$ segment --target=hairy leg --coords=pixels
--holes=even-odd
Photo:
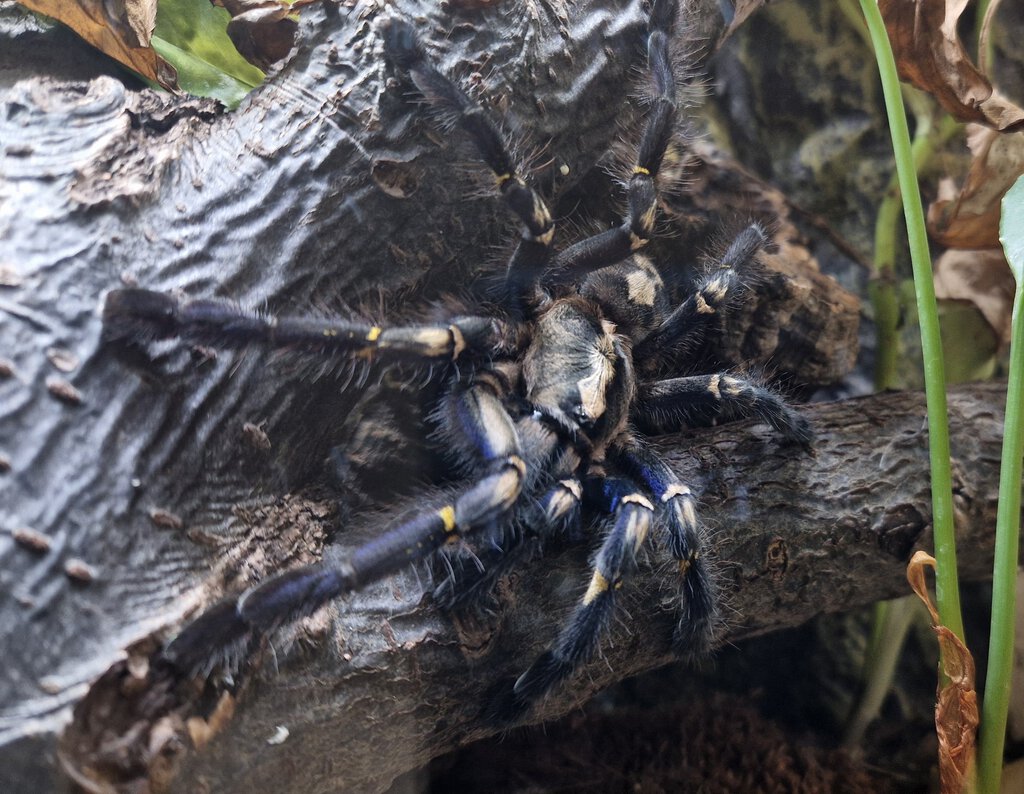
[[[639,427],[658,432],[669,432],[684,426],[705,425],[716,419],[756,418],[765,421],[789,440],[806,446],[813,439],[813,431],[808,420],[789,406],[775,393],[746,379],[722,373],[640,383],[632,416]]]
[[[718,589],[707,561],[703,531],[697,516],[695,501],[690,489],[677,478],[672,470],[649,448],[633,437],[617,445],[614,458],[620,467],[648,487],[655,497],[656,509],[656,525],[666,536],[668,549],[677,564],[683,592],[680,616],[673,634],[673,646],[680,655],[687,657],[699,657],[711,651],[715,632],[720,623]]]
[[[474,483],[459,493],[450,503],[419,513],[356,549],[337,566],[324,563],[297,568],[273,577],[237,597],[224,599],[186,627],[165,651],[165,657],[182,670],[204,672],[256,637],[316,611],[328,601],[409,567],[446,545],[457,543],[508,519],[520,498],[527,473],[516,428],[498,398],[486,387],[457,388],[446,397],[443,410],[453,419],[446,432],[459,437],[462,453],[476,456],[480,473]]]
[[[233,349],[256,345],[274,349],[286,349],[339,358],[391,361],[447,362],[463,356],[490,352],[496,346],[512,339],[514,326],[488,317],[470,316],[453,318],[449,324],[384,327],[340,319],[296,316],[274,317],[243,309],[227,301],[217,300],[180,301],[166,293],[134,288],[110,291],[104,306],[104,334],[109,341],[145,344],[160,339],[179,338],[191,343]]]
[[[606,477],[603,472],[591,471],[585,487],[585,500],[598,506],[612,517],[600,549],[595,557],[589,584],[581,600],[549,650],[545,652],[514,682],[504,682],[491,693],[486,715],[492,721],[503,724],[517,720],[537,701],[570,676],[580,666],[593,656],[614,612],[617,593],[652,525],[654,513],[654,505],[628,477]]]

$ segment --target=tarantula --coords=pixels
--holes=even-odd
[[[637,252],[653,237],[658,204],[657,179],[677,124],[677,92],[671,39],[677,13],[677,0],[653,0],[649,21],[646,58],[654,89],[627,189],[628,210],[622,224],[556,252],[553,246],[555,227],[546,203],[518,171],[503,135],[482,108],[433,64],[410,23],[392,18],[381,26],[385,55],[445,124],[462,129],[494,176],[499,194],[524,227],[490,314],[459,313],[439,323],[388,327],[336,319],[263,316],[214,299],[182,302],[168,295],[138,288],[110,292],[104,311],[108,336],[137,343],[175,337],[194,343],[231,348],[257,344],[343,360],[372,360],[385,367],[406,363],[429,364],[442,387],[431,417],[439,439],[472,478],[447,505],[421,512],[359,547],[340,564],[321,563],[290,570],[217,604],[187,626],[166,649],[165,658],[185,672],[207,669],[218,655],[316,610],[326,603],[465,541],[473,543],[485,568],[474,585],[492,580],[526,537],[542,541],[573,529],[585,517],[604,516],[604,532],[583,597],[552,646],[494,701],[492,715],[503,721],[515,719],[592,656],[612,615],[619,588],[651,530],[660,533],[676,563],[683,596],[672,642],[683,655],[707,652],[720,619],[716,583],[702,550],[705,542],[691,491],[642,439],[635,427],[671,428],[716,417],[758,416],[792,441],[807,444],[811,435],[809,423],[769,390],[729,373],[666,378],[684,364],[688,352],[743,289],[744,277],[766,239],[756,224],[743,231],[689,297],[674,307],[657,268]]]

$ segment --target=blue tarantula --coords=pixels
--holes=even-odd
[[[446,125],[461,128],[492,172],[503,201],[524,227],[488,314],[454,313],[438,323],[389,327],[324,318],[263,316],[217,300],[181,302],[168,295],[136,288],[110,292],[104,310],[108,336],[137,343],[175,337],[198,344],[233,348],[256,344],[337,360],[373,360],[381,366],[428,364],[442,388],[431,418],[444,445],[473,477],[447,505],[421,512],[357,548],[342,563],[310,565],[290,570],[217,604],[187,626],[165,650],[165,658],[187,674],[209,669],[211,659],[314,611],[328,602],[467,540],[476,550],[484,570],[454,580],[453,586],[491,584],[528,539],[542,542],[598,515],[605,528],[582,599],[552,645],[518,679],[497,694],[489,712],[500,721],[514,720],[591,657],[611,619],[618,591],[649,534],[658,532],[676,562],[682,597],[673,642],[679,653],[696,656],[709,650],[720,616],[716,583],[702,550],[705,542],[691,491],[641,438],[640,429],[666,430],[719,417],[759,416],[789,439],[806,445],[812,436],[808,422],[768,390],[729,373],[676,377],[690,351],[743,289],[743,278],[766,239],[756,224],[742,231],[716,266],[683,302],[674,306],[656,267],[638,252],[653,236],[658,206],[658,177],[677,125],[677,90],[671,40],[678,10],[676,0],[653,0],[649,22],[646,58],[654,89],[627,188],[628,210],[622,224],[556,252],[553,246],[555,227],[547,205],[517,170],[502,132],[481,107],[434,65],[409,23],[392,18],[381,26],[385,55]]]

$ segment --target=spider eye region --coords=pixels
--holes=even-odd
[[[614,344],[614,326],[596,320],[580,307],[561,305],[558,310],[544,317],[538,325],[538,333],[527,355],[524,367],[528,398],[533,404],[549,414],[565,416],[570,422],[586,429],[594,426],[606,414],[609,392],[615,382],[617,357]]]

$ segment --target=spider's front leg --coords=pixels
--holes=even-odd
[[[355,549],[349,557],[337,565],[323,563],[297,568],[274,577],[236,597],[227,598],[190,623],[169,646],[164,654],[171,663],[188,672],[205,672],[256,637],[316,611],[328,601],[400,571],[425,558],[447,544],[454,544],[508,520],[521,495],[527,477],[527,467],[514,423],[489,385],[478,383],[469,387],[457,387],[445,397],[439,413],[446,434],[454,441],[457,452],[474,463],[479,479],[448,504],[419,514]]]
[[[415,85],[445,126],[459,126],[473,142],[481,158],[493,173],[497,187],[507,206],[522,223],[521,239],[508,265],[505,281],[509,308],[522,314],[532,297],[538,281],[548,264],[555,228],[551,214],[545,202],[518,172],[515,162],[500,130],[484,109],[430,61],[411,24],[401,19],[394,18],[384,21],[382,32],[386,56],[398,67],[408,73]]]
[[[593,655],[614,611],[616,596],[624,577],[634,565],[635,557],[651,529],[655,511],[654,505],[629,478],[606,475],[600,466],[592,465],[585,484],[585,499],[611,515],[611,525],[595,558],[589,584],[583,597],[552,647],[544,653],[510,686],[505,682],[493,691],[487,707],[487,716],[493,723],[506,724],[519,718],[538,700],[567,678]]]
[[[690,490],[652,450],[634,437],[616,445],[614,460],[622,469],[641,482],[653,493],[657,506],[657,526],[666,533],[669,552],[677,562],[684,593],[680,616],[673,634],[673,646],[677,653],[688,658],[701,657],[711,650],[715,633],[720,623],[718,588],[704,551],[705,545],[703,533],[697,516],[695,500]]]

